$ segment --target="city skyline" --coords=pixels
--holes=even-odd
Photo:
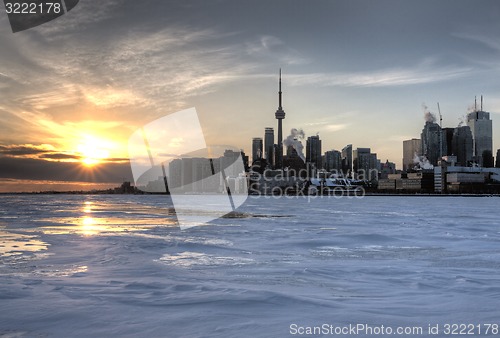
[[[496,165],[494,156],[493,141],[493,126],[490,113],[483,110],[483,95],[481,95],[479,106],[475,97],[473,106],[469,107],[467,115],[463,117],[456,128],[444,127],[439,103],[437,103],[438,115],[431,112],[427,106],[423,104],[425,124],[419,139],[403,140],[402,164],[399,170],[403,172],[417,168],[423,169],[438,166],[441,159],[450,156],[456,157],[460,166],[498,167],[500,150],[497,150]],[[342,154],[336,149],[321,151],[321,141],[318,134],[305,138],[304,130],[292,128],[289,136],[280,138],[282,131],[282,120],[285,116],[282,106],[282,73],[280,68],[279,73],[278,109],[276,115],[278,122],[278,138],[275,145],[273,127],[265,127],[266,150],[270,144],[277,150],[277,154],[263,150],[262,138],[256,136],[252,140],[252,161],[265,159],[269,168],[284,169],[280,157],[283,152],[283,142],[288,147],[287,155],[290,148],[304,157],[302,140],[306,142],[306,157],[302,158],[303,162],[313,164],[316,169],[326,169],[335,162],[333,153],[338,153],[340,159],[334,171],[342,171],[344,175],[349,175],[350,167],[356,162],[348,159],[353,155]],[[369,154],[374,157],[371,164],[366,166],[382,171],[382,160],[375,154]],[[386,164],[397,168],[396,162],[391,162],[387,159]],[[358,148],[354,152],[366,150],[370,153],[370,148]],[[342,148],[343,153],[347,147],[352,147],[351,143]],[[275,159],[278,165],[273,165]],[[317,145],[312,146],[313,140]],[[257,146],[256,141],[261,142]]]
[[[264,127],[276,127],[276,80],[279,67],[283,68],[283,109],[287,114],[283,124],[283,138],[294,128],[303,128],[307,137],[319,134],[324,152],[353,144],[355,148],[370,147],[384,163],[387,158],[401,168],[403,140],[418,138],[425,123],[421,106],[424,102],[435,113],[440,102],[444,127],[456,127],[472,106],[475,96],[484,95],[484,109],[493,121],[493,155],[500,146],[500,130],[496,124],[500,109],[499,59],[500,5],[497,1],[483,1],[478,4],[467,1],[377,1],[321,1],[311,5],[301,1],[250,2],[222,1],[215,3],[146,1],[139,4],[116,0],[103,3],[83,2],[68,14],[49,23],[15,35],[11,32],[6,15],[0,15],[0,71],[0,191],[23,186],[37,190],[37,184],[106,184],[131,179],[126,143],[131,133],[152,120],[191,107],[196,107],[208,144],[228,144],[252,153],[248,140],[256,136],[264,138]]]

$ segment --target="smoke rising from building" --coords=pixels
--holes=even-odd
[[[419,156],[417,155],[419,154],[415,153],[413,161],[415,165],[414,169],[416,170],[421,169],[433,169],[434,167],[425,156]]]
[[[430,123],[434,123],[437,121],[436,117],[433,113],[429,111],[428,107],[424,104],[422,104],[422,107],[424,111],[424,117],[425,121]]]
[[[303,150],[304,147],[301,141],[305,138],[305,134],[303,130],[294,128],[292,129],[291,130],[290,134],[283,142],[283,144],[287,147],[292,146],[296,151],[299,157],[305,162],[306,160]]]

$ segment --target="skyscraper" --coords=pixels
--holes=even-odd
[[[331,171],[334,170],[338,172],[342,170],[342,163],[341,154],[338,150],[333,150],[325,152],[324,161],[324,167],[327,171]]]
[[[280,68],[279,79],[279,106],[275,114],[276,119],[278,120],[278,135],[276,161],[276,166],[279,170],[283,168],[283,140],[282,125],[282,121],[285,117],[285,113],[282,107],[282,101],[281,78],[281,70]]]
[[[481,110],[475,110],[467,115],[467,124],[470,128],[473,136],[473,144],[474,158],[475,162],[481,166],[484,166],[485,162],[491,162],[491,157],[493,153],[492,134],[492,122],[490,119],[490,113],[486,112],[482,110],[482,96],[481,99]],[[489,158],[485,158],[486,155]]]
[[[496,162],[495,166],[496,168],[500,168],[500,149],[498,149],[496,155]]]
[[[429,121],[427,121],[421,134],[421,153],[425,156],[432,165],[436,166],[443,152],[442,145],[442,131],[440,126],[436,123]]]
[[[269,128],[265,128],[264,146],[265,156],[265,157],[269,165],[272,167],[274,166],[274,130],[275,129],[267,127]]]
[[[413,138],[415,139],[407,140],[403,141],[403,170],[405,171],[413,169],[415,165],[414,162],[415,155],[420,156],[422,155],[422,151],[421,141],[422,140],[418,139]]]
[[[322,160],[321,141],[319,137],[320,136],[310,136],[312,137],[308,137],[306,144],[306,162],[313,163],[317,169],[318,169],[322,168]]]
[[[442,128],[442,136],[443,140],[442,147],[442,156],[452,156],[453,154],[453,136],[455,132],[455,128]]]
[[[253,138],[252,143],[252,163],[256,161],[257,159],[261,159],[263,154],[263,142],[262,138]]]
[[[346,176],[351,172],[352,172],[353,153],[353,149],[352,144],[349,144],[342,149],[342,170],[345,176]]]
[[[377,178],[377,174],[376,171],[378,171],[377,164],[377,155],[371,153],[371,148],[358,148],[353,151],[353,170],[356,176],[356,178],[364,180],[372,180]]]
[[[463,126],[455,128],[452,141],[452,153],[449,155],[453,155],[457,157],[457,164],[460,166],[469,166],[471,161],[473,160],[473,139],[471,130],[469,126]]]

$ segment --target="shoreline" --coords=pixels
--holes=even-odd
[[[117,193],[85,191],[67,191],[59,192],[49,191],[45,192],[44,191],[40,192],[0,192],[0,196],[6,196],[13,195],[17,196],[22,195],[111,195],[121,195],[136,196],[161,195],[170,196],[170,194],[162,193]],[[500,197],[500,194],[447,194],[425,193],[418,193],[414,194],[404,193],[379,193],[369,192],[365,193],[364,197],[381,197],[385,196],[400,197]],[[273,196],[271,195],[261,195],[264,196]],[[305,194],[304,197],[308,197]],[[328,195],[324,195],[325,197]]]

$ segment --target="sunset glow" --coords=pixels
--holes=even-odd
[[[181,122],[164,124],[160,119],[195,107],[206,145],[224,145],[243,150],[252,160],[252,138],[263,137],[267,127],[277,128],[275,113],[278,103],[278,71],[282,69],[282,105],[287,117],[283,122],[284,139],[292,128],[302,129],[306,137],[320,135],[322,152],[340,150],[350,143],[355,148],[370,148],[382,163],[393,162],[401,170],[403,141],[419,137],[425,124],[422,108],[423,102],[433,114],[442,115],[442,127],[455,128],[474,105],[474,97],[484,96],[484,110],[491,113],[494,156],[500,147],[498,121],[500,109],[499,83],[498,4],[491,0],[481,6],[465,1],[459,6],[454,2],[409,2],[387,1],[377,2],[327,1],[311,6],[305,2],[230,2],[197,2],[193,8],[181,2],[153,1],[146,6],[140,1],[123,7],[120,1],[90,2],[71,11],[70,15],[14,34],[6,14],[0,27],[0,191],[21,191],[84,190],[114,187],[134,180],[133,171],[149,170],[151,154],[158,163],[170,161],[194,147],[186,130],[196,130],[187,114]],[[130,143],[134,133],[143,128],[147,132],[150,152],[145,150],[142,132]],[[275,13],[286,19],[278,25]],[[483,19],[471,22],[471,13]],[[149,5],[156,10],[148,14]]]
[[[92,167],[103,162],[104,160],[109,159],[110,153],[106,146],[106,142],[103,141],[91,136],[86,136],[83,141],[83,142],[78,145],[77,151],[82,158],[81,163],[88,167]]]

